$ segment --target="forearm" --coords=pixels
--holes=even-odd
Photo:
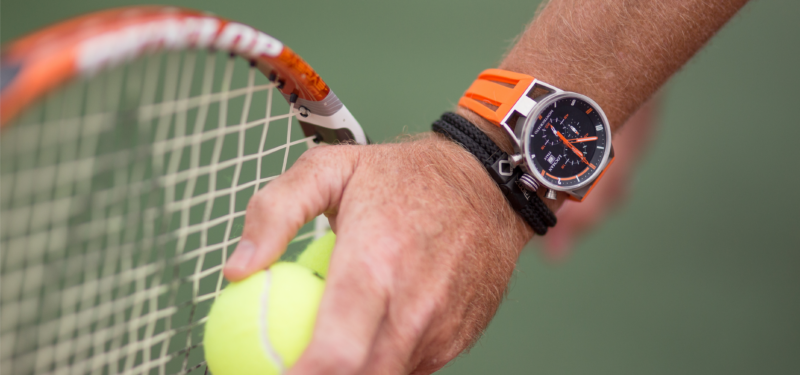
[[[617,129],[718,31],[748,0],[654,0],[632,1],[606,0],[552,0],[543,9],[522,35],[517,43],[501,63],[498,68],[528,74],[565,90],[577,92],[591,97],[604,109],[613,130]],[[465,109],[459,108],[459,113],[474,122],[507,151],[511,151],[511,143],[500,129]]]

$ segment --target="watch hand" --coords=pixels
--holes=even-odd
[[[584,142],[595,141],[599,138],[595,136],[593,137],[588,137],[572,139],[568,139],[569,143],[579,143]]]
[[[575,134],[579,134],[578,132],[573,126],[569,125],[569,127]]]
[[[570,148],[574,153],[580,157],[580,158],[585,164],[590,165],[590,164],[579,150],[569,142],[569,140],[564,137],[560,132],[556,131],[556,134],[568,148]]]

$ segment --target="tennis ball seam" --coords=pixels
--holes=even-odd
[[[272,280],[272,270],[266,270],[264,290],[261,297],[262,301],[262,310],[259,315],[259,319],[261,324],[260,335],[264,351],[269,357],[278,369],[278,373],[283,373],[285,370],[285,365],[283,359],[271,343],[269,337],[269,327],[267,315],[269,311],[269,303],[270,291]]]
[[[266,270],[262,270],[241,281],[228,285],[212,306],[206,326],[206,336],[203,343],[209,369],[216,375],[279,375],[289,370],[299,358],[311,339],[318,309],[325,286],[324,280],[312,275],[312,271],[298,264],[278,262]]]

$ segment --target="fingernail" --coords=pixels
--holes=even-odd
[[[238,269],[245,269],[252,259],[256,249],[254,244],[251,242],[246,240],[242,240],[237,246],[230,258],[229,258],[225,267],[231,269],[235,268]]]

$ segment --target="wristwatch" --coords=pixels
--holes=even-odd
[[[497,69],[489,69],[482,72],[459,101],[459,105],[470,110],[503,129],[514,145],[514,152],[508,158],[502,170],[512,171],[519,166],[525,171],[519,176],[519,183],[529,190],[536,191],[542,186],[548,189],[545,197],[556,200],[557,192],[565,192],[571,200],[581,201],[588,195],[613,161],[614,153],[611,141],[611,131],[606,117],[600,106],[587,96],[562,90],[528,75]]]

